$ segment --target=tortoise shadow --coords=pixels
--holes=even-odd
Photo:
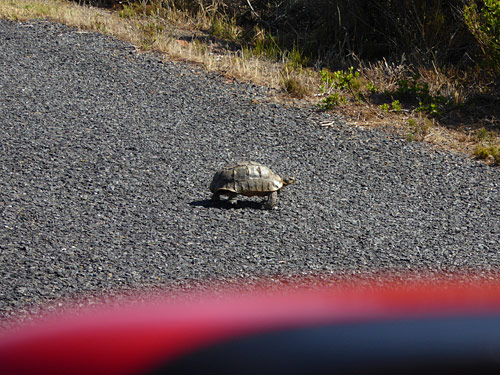
[[[222,209],[251,209],[262,210],[264,207],[264,203],[253,201],[246,200],[242,201],[238,200],[236,204],[231,204],[226,200],[214,201],[210,199],[203,199],[205,200],[193,201],[189,203],[190,206],[199,207],[211,208]]]

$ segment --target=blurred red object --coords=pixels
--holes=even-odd
[[[157,298],[149,302],[118,308],[112,307],[89,311],[72,311],[52,319],[45,319],[35,324],[5,332],[0,339],[0,374],[105,373],[109,374],[142,373],[309,373],[500,373],[500,282],[485,282],[473,285],[431,284],[427,283],[408,285],[391,284],[381,287],[335,287],[318,290],[299,290],[294,286],[272,293],[227,294],[223,298],[204,296],[195,301],[161,302]]]

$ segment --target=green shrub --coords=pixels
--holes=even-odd
[[[384,112],[389,113],[390,109],[390,107],[388,103],[385,103],[379,106],[379,108]]]
[[[367,90],[372,94],[374,94],[378,93],[379,90],[378,89],[373,83],[368,83],[366,86]]]
[[[326,110],[330,110],[334,109],[334,108],[339,105],[347,103],[345,102],[347,101],[345,97],[336,92],[321,100],[318,104],[318,105],[321,109]]]
[[[464,13],[464,19],[467,26],[476,39],[483,53],[484,58],[490,67],[500,73],[500,0],[468,0],[469,5],[465,6]]]
[[[328,92],[332,88],[342,90],[347,90],[351,91],[355,89],[359,89],[359,83],[357,80],[360,76],[359,72],[355,71],[353,67],[351,67],[346,71],[339,70],[339,71],[332,72],[327,69],[322,69],[320,72],[322,84],[321,87],[322,92]]]
[[[385,103],[379,106],[380,110],[387,113],[391,112],[400,112],[402,109],[401,102],[400,104],[399,100],[394,100],[390,105],[387,103]]]
[[[323,69],[320,71],[321,79],[320,92],[325,93],[329,93],[333,90],[347,91],[350,92],[354,100],[359,100],[362,96],[360,92],[361,83],[359,79],[360,73],[356,71],[355,72],[353,67],[351,67],[346,71],[341,70],[332,72],[327,69]]]
[[[391,103],[391,105],[392,111],[396,112],[400,112],[402,109],[401,105],[399,101],[400,100],[396,100]]]
[[[397,84],[398,86],[396,90],[392,92],[385,92],[386,96],[400,98],[391,104],[393,111],[397,109],[399,104],[399,110],[401,110],[399,100],[403,100],[415,103],[417,103],[415,110],[418,112],[425,112],[433,116],[439,116],[446,105],[450,103],[449,99],[439,94],[439,92],[435,95],[430,94],[429,86],[426,82],[422,83],[418,74],[415,74],[410,81],[406,79],[399,80]],[[393,105],[397,101],[396,107]]]

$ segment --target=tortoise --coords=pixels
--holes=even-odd
[[[236,204],[236,198],[238,194],[246,196],[267,196],[268,200],[263,207],[267,209],[277,209],[278,195],[282,187],[289,185],[295,182],[295,178],[292,177],[282,178],[266,166],[257,162],[249,161],[244,161],[233,165],[229,165],[224,167],[215,174],[209,188],[213,194],[212,201],[219,201],[221,195],[228,196],[228,202],[232,204]]]

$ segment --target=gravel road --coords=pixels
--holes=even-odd
[[[460,156],[392,138],[381,132],[352,127],[333,114],[275,104],[268,100],[269,90],[249,84],[236,83],[192,65],[176,62],[164,62],[151,54],[139,54],[131,45],[94,33],[89,33],[47,22],[18,23],[0,19],[0,316],[8,316],[13,309],[40,304],[77,293],[92,293],[141,286],[183,285],[191,281],[226,280],[275,275],[288,276],[318,273],[336,275],[405,271],[494,271],[500,268],[500,170]],[[277,211],[260,210],[260,198],[242,198],[236,209],[211,204],[208,185],[215,171],[225,163],[250,159],[269,165],[279,174],[296,176],[298,182],[284,189]],[[329,128],[320,126],[321,121],[331,121]]]

